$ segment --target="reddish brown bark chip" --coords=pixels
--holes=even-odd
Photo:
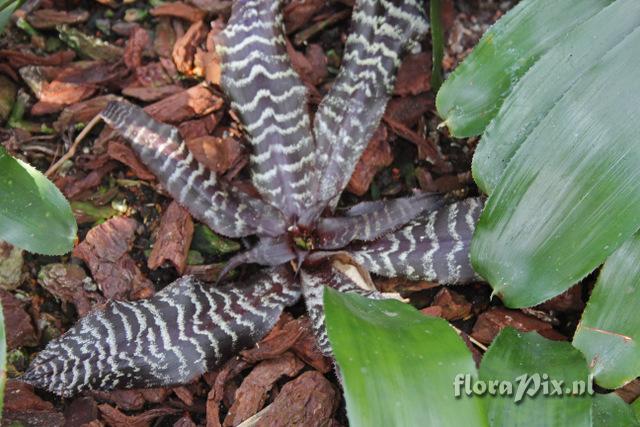
[[[202,85],[197,85],[148,106],[144,110],[158,121],[169,123],[179,123],[185,120],[206,115],[221,108],[224,104],[224,100],[212,92],[206,87]]]
[[[373,179],[378,172],[387,167],[393,162],[393,156],[390,145],[387,140],[387,131],[385,126],[379,126],[357,164],[347,187],[347,190],[356,195],[361,196],[367,192]]]
[[[173,80],[161,62],[152,62],[135,69],[136,82],[139,84],[134,86],[141,86],[149,88],[149,89],[173,84]]]
[[[145,403],[145,399],[140,390],[128,389],[130,390],[115,390],[107,392],[101,391],[92,391],[93,395],[100,401],[106,401],[115,405],[118,409],[129,411],[138,410],[142,409]]]
[[[431,54],[427,52],[420,52],[422,53],[408,55],[404,60],[398,71],[394,92],[397,95],[403,96],[410,95],[416,95],[424,92],[428,92],[431,88],[431,83],[430,85],[432,61]]]
[[[73,255],[85,261],[88,265],[95,280],[105,296],[110,299],[134,299],[150,297],[153,293],[153,285],[142,273],[128,253],[133,243],[135,231],[138,225],[134,219],[122,217],[115,217],[91,229],[87,234],[86,239],[74,249]]]
[[[173,48],[172,57],[176,66],[177,70],[185,74],[189,75],[193,74],[194,62],[196,51],[199,45],[204,42],[209,31],[203,21],[198,21],[191,25],[191,26],[184,35],[177,40]]]
[[[166,261],[171,262],[180,273],[184,273],[187,263],[187,258],[193,235],[194,229],[194,225],[191,217],[187,210],[181,207],[177,202],[173,201],[164,213],[162,217],[156,240],[148,260],[148,267],[153,270],[159,268]]]
[[[66,183],[61,190],[67,198],[74,199],[86,191],[94,188],[101,184],[102,180],[106,174],[116,168],[117,164],[114,162],[108,162],[94,170],[85,176],[76,176]]]
[[[399,123],[410,128],[416,125],[421,117],[426,113],[434,109],[434,99],[432,93],[423,93],[416,96],[394,97],[390,100],[385,111],[385,118]]]
[[[193,421],[189,415],[185,415],[173,424],[173,427],[197,427],[197,424]]]
[[[283,376],[294,377],[305,365],[291,353],[287,352],[277,358],[263,361],[254,368],[244,380],[235,393],[235,400],[223,424],[225,426],[236,426],[256,413],[263,407],[269,392],[276,381]]]
[[[181,387],[176,387],[172,390],[178,398],[186,405],[191,407],[194,403],[194,397],[193,392],[186,387],[184,386],[179,386]]]
[[[443,287],[434,298],[433,305],[442,308],[441,317],[442,317],[448,320],[455,320],[466,319],[471,315],[472,305],[461,295]]]
[[[220,404],[224,396],[225,385],[240,372],[250,366],[246,361],[236,357],[227,361],[216,377],[213,385],[207,396],[206,409],[206,427],[220,427]]]
[[[121,138],[117,138],[109,143],[107,152],[110,157],[128,166],[137,177],[144,180],[151,181],[155,179],[155,177],[138,158],[130,147],[126,143],[121,142]]]
[[[149,389],[145,389],[139,390],[147,402],[152,403],[160,403],[164,402],[167,397],[172,391],[168,388],[153,388]]]
[[[95,303],[103,303],[104,299],[98,292],[88,292],[84,287],[87,276],[81,267],[73,264],[50,264],[43,267],[38,274],[38,283],[45,289],[59,299],[65,302],[74,304],[80,317],[82,317],[87,314]]]
[[[283,10],[285,28],[287,33],[291,33],[309,24],[311,18],[325,7],[327,3],[325,0],[293,0],[287,3]]]
[[[240,352],[241,356],[247,361],[251,363],[256,363],[260,361],[277,357],[281,355],[292,347],[303,334],[306,326],[304,320],[300,318],[288,321],[280,327],[274,327],[272,331],[254,347]]]
[[[80,123],[87,123],[103,110],[110,101],[118,100],[118,97],[111,95],[106,95],[104,96],[100,96],[65,107],[58,117],[53,126],[56,131],[61,132],[68,127]]]
[[[176,85],[164,85],[166,86],[150,87],[138,87],[140,86],[127,87],[122,90],[122,94],[142,101],[149,102],[157,101],[180,92],[183,91],[183,87]]]
[[[21,381],[9,379],[6,383],[4,397],[4,411],[14,412],[19,411],[53,411],[54,407],[52,403],[43,400],[33,392],[33,387]]]
[[[136,69],[142,66],[142,56],[145,49],[149,44],[151,40],[147,31],[140,27],[135,27],[128,39],[124,51],[124,62],[128,69]]]
[[[68,11],[52,9],[39,9],[32,12],[27,15],[27,20],[35,29],[52,29],[61,24],[79,24],[87,21],[89,17],[89,12],[82,10]]]
[[[98,407],[96,402],[92,397],[82,396],[74,399],[66,408],[64,412],[65,420],[65,427],[87,427],[87,424],[96,421],[97,423],[98,413]]]
[[[551,325],[547,323],[516,310],[511,310],[500,307],[494,307],[480,315],[473,328],[471,336],[480,342],[486,345],[490,344],[493,340],[504,327],[510,326],[523,332],[536,331],[541,335],[547,338],[555,340],[566,340],[566,338],[558,332],[553,329]]]
[[[151,421],[163,416],[175,414],[180,410],[171,408],[166,407],[153,409],[149,410],[137,415],[128,416],[117,409],[107,404],[103,404],[98,406],[102,416],[102,420],[110,427],[147,427],[151,425]]]
[[[210,135],[214,130],[222,118],[222,112],[215,112],[198,119],[186,121],[180,124],[178,128],[181,136],[187,141],[201,137]]]
[[[312,331],[310,322],[307,317],[301,318],[303,332],[299,339],[294,344],[291,349],[300,359],[317,370],[323,373],[329,372],[333,367],[331,360],[323,355],[318,348],[316,339]]]
[[[205,12],[197,8],[181,2],[173,2],[159,5],[150,10],[151,15],[158,17],[166,16],[180,18],[192,22],[197,22],[201,21],[205,18],[206,14]]]
[[[538,306],[541,310],[562,311],[560,312],[571,311],[581,311],[586,306],[582,298],[582,286],[579,284],[570,288],[561,294],[553,298]]]
[[[33,65],[42,66],[57,66],[66,64],[72,61],[76,55],[74,51],[70,50],[62,50],[49,55],[41,56],[29,52],[3,49],[4,50],[0,50],[0,57],[8,59],[10,65],[16,70],[25,66]]]
[[[274,427],[297,425],[301,426],[316,427],[331,425],[333,416],[339,404],[339,394],[333,385],[320,373],[316,371],[308,371],[284,385],[273,403],[254,418],[258,425]]]
[[[0,300],[2,307],[5,321],[6,339],[8,349],[11,350],[24,346],[35,346],[38,342],[35,330],[30,317],[23,307],[23,303],[7,291],[0,290]]]
[[[218,174],[223,174],[233,166],[241,158],[243,151],[242,144],[237,139],[230,137],[222,138],[211,136],[204,136],[193,139],[188,139],[186,143],[189,150],[197,160],[211,170]]]

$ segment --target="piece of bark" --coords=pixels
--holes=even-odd
[[[189,150],[196,159],[210,170],[218,174],[223,174],[233,166],[239,160],[243,153],[243,148],[241,143],[236,139],[231,137],[221,138],[213,136],[204,136],[193,139],[186,140],[186,144]]]
[[[310,44],[307,48],[307,54],[299,53],[287,40],[287,51],[291,60],[292,67],[299,75],[304,82],[311,86],[316,86],[322,83],[328,77],[327,59],[321,46],[317,44]]]
[[[197,425],[191,418],[188,414],[186,414],[173,424],[173,427],[197,427]]]
[[[327,6],[326,0],[293,0],[288,2],[283,9],[283,15],[286,32],[289,34],[309,24],[311,18]]]
[[[193,236],[194,228],[193,220],[187,210],[183,208],[176,202],[172,201],[162,217],[161,221],[153,247],[148,259],[148,267],[153,270],[157,269],[167,261],[171,262],[180,274],[184,273],[187,263],[187,257]]]
[[[115,162],[109,162],[85,175],[86,176],[75,177],[71,181],[66,183],[61,189],[64,195],[69,199],[74,199],[85,191],[90,190],[100,185],[104,177],[110,172],[118,166]]]
[[[573,311],[579,311],[584,310],[585,304],[582,298],[582,288],[580,284],[577,284],[559,295],[541,304],[537,307],[543,310],[552,311],[568,312]]]
[[[255,346],[253,348],[241,351],[240,353],[244,360],[251,363],[256,363],[260,361],[274,358],[281,355],[292,347],[303,334],[305,325],[302,319],[294,319],[284,324],[282,327],[274,327],[272,331]]]
[[[235,357],[225,363],[221,370],[218,372],[213,385],[207,396],[206,409],[206,427],[221,427],[220,418],[220,404],[224,396],[225,385],[240,372],[250,366],[247,362],[239,358]]]
[[[472,330],[471,336],[478,341],[486,345],[490,344],[493,340],[504,327],[509,326],[523,332],[535,331],[547,338],[554,340],[566,340],[566,337],[554,330],[552,326],[547,323],[516,310],[511,310],[500,307],[494,307],[480,314]]]
[[[144,51],[150,43],[151,40],[147,31],[137,25],[134,29],[129,37],[125,46],[123,60],[128,69],[133,70],[142,66],[142,57]]]
[[[198,119],[186,121],[181,123],[178,128],[180,134],[186,141],[202,137],[211,135],[222,118],[222,112],[218,111]]]
[[[205,18],[206,14],[205,12],[197,8],[181,2],[172,2],[170,3],[165,3],[155,7],[150,10],[150,15],[158,17],[173,17],[183,19],[194,23],[201,21]]]
[[[174,386],[173,391],[178,398],[186,405],[191,407],[194,403],[194,396],[191,390],[184,386],[178,386],[180,387],[175,387]]]
[[[108,404],[103,404],[98,406],[101,413],[101,417],[109,427],[147,427],[151,425],[151,422],[157,418],[178,413],[179,409],[165,407],[152,409],[144,412],[140,414],[128,416],[117,409]]]
[[[184,89],[180,86],[176,85],[167,85],[163,86],[153,87],[128,86],[122,90],[122,94],[142,101],[149,102],[157,101],[180,92]]]
[[[132,246],[136,229],[138,225],[134,218],[116,217],[110,219],[104,223],[93,228],[87,233],[86,239],[74,249],[73,255],[85,261],[88,265],[95,280],[107,299],[136,299],[150,297],[154,292],[153,285],[142,273],[128,253]]]
[[[4,316],[6,336],[6,343],[9,351],[20,347],[37,345],[38,342],[36,334],[31,318],[27,313],[23,307],[23,303],[7,291],[0,290],[0,303],[1,301]]]
[[[131,87],[141,86],[149,89],[166,86],[179,86],[174,84],[173,80],[161,62],[152,62],[135,69],[135,73],[137,85],[133,82]]]
[[[305,365],[290,352],[286,352],[277,358],[263,361],[256,366],[243,381],[241,385],[236,391],[234,404],[231,407],[228,414],[223,423],[224,427],[236,426],[255,414],[263,407],[269,392],[276,381],[283,376],[294,377]]]
[[[440,307],[442,309],[441,316],[445,319],[450,321],[454,320],[467,319],[471,314],[472,306],[462,295],[443,287],[436,295],[432,305]]]
[[[636,378],[636,379],[615,390],[615,393],[619,395],[625,402],[630,403],[634,402],[635,400],[639,398],[640,394],[640,379]]]
[[[77,54],[72,50],[63,50],[44,56],[36,55],[30,52],[2,49],[0,52],[0,57],[7,59],[12,67],[16,70],[26,66],[58,66],[67,64],[73,60]]]
[[[89,12],[82,10],[67,11],[52,9],[38,9],[28,14],[26,18],[29,23],[32,26],[37,29],[53,29],[60,24],[77,24],[85,22],[89,19]]]
[[[163,387],[158,388],[142,389],[140,391],[147,402],[152,403],[160,403],[164,402],[171,392],[171,389]]]
[[[65,107],[58,117],[53,126],[57,132],[61,132],[69,127],[79,123],[87,123],[103,110],[110,101],[114,101],[120,99],[116,96],[110,95],[96,97]]]
[[[96,397],[99,401],[105,401],[115,405],[119,409],[129,411],[134,411],[142,409],[145,404],[145,399],[140,390],[130,389],[122,389],[118,390],[114,390],[106,392],[104,391],[93,391],[92,395]]]
[[[423,280],[415,281],[403,277],[383,278],[379,277],[375,279],[375,287],[381,292],[393,292],[397,293],[418,292],[440,286],[433,282]]]
[[[190,0],[189,2],[200,9],[211,13],[215,15],[224,15],[229,16],[232,2],[231,0]]]
[[[423,93],[415,96],[393,97],[388,103],[385,111],[384,118],[400,123],[406,127],[411,128],[415,126],[420,118],[426,113],[434,109],[434,99],[432,93]]]
[[[157,120],[166,123],[180,123],[188,119],[204,116],[214,111],[221,109],[224,104],[224,100],[212,92],[206,87],[202,85],[197,85],[171,96],[148,106],[143,109]]]
[[[376,174],[386,167],[390,166],[393,161],[393,154],[390,146],[387,140],[388,134],[385,126],[380,125],[375,132],[355,168],[347,187],[348,191],[356,195],[361,196],[367,192]]]
[[[74,399],[66,408],[64,412],[65,420],[65,427],[86,427],[86,425],[98,419],[98,406],[96,402],[92,397],[86,396],[81,396]]]
[[[308,371],[284,385],[273,403],[250,419],[256,425],[275,427],[296,425],[300,426],[317,427],[332,425],[332,418],[339,404],[339,395],[335,388],[323,375],[316,371]]]
[[[176,35],[172,25],[171,24],[171,19],[167,17],[160,17],[158,20],[158,24],[155,29],[155,37],[153,43],[154,50],[160,57],[169,58],[171,57],[172,52],[176,39]]]
[[[155,177],[139,159],[130,147],[126,143],[122,142],[121,138],[117,138],[117,139],[110,141],[108,146],[107,153],[111,158],[120,162],[128,166],[137,177],[143,180],[151,181],[155,179]]]
[[[12,412],[27,411],[53,411],[54,407],[52,403],[42,399],[33,392],[33,387],[19,380],[9,379],[6,383],[4,395],[4,411]]]
[[[205,41],[208,31],[206,26],[203,21],[198,21],[191,25],[191,26],[184,35],[177,40],[173,48],[172,57],[178,71],[188,75],[193,75],[194,59],[198,46]]]
[[[333,366],[331,359],[324,356],[317,346],[317,342],[312,330],[310,322],[307,317],[303,317],[302,320],[303,325],[302,326],[303,333],[290,349],[303,361],[317,370],[323,373],[327,373],[332,370]]]
[[[430,84],[432,61],[430,52],[422,52],[420,53],[407,55],[398,70],[395,85],[394,94],[402,96],[413,95],[417,95],[421,93],[428,92],[431,88],[431,82]]]
[[[100,304],[104,302],[104,298],[96,292],[88,292],[84,287],[85,282],[88,278],[84,270],[77,265],[56,263],[43,266],[38,275],[38,283],[45,289],[57,298],[67,303],[71,303],[75,306],[79,316],[82,317],[89,312],[94,304]]]

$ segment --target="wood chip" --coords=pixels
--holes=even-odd
[[[171,262],[180,274],[184,273],[187,263],[187,257],[193,236],[194,228],[193,220],[187,210],[183,208],[173,200],[164,213],[162,217],[155,242],[147,263],[149,268],[153,270],[157,269],[167,261]]]

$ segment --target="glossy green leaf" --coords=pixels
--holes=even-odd
[[[564,93],[590,70],[591,66],[632,32],[640,26],[640,3],[636,0],[618,0],[575,28],[565,36],[561,37],[556,45],[536,62],[514,87],[511,93],[505,100],[497,116],[487,127],[475,152],[473,160],[473,176],[479,187],[487,194],[491,194],[497,185],[508,163],[527,136],[538,125]]]
[[[445,121],[452,135],[459,137],[467,137],[481,134],[487,125],[497,113],[504,99],[522,76],[535,62],[538,58],[552,47],[573,28],[597,13],[615,0],[526,0],[520,2],[495,24],[483,37],[472,53],[457,68],[447,80],[437,95],[436,105],[440,115]]]
[[[594,396],[592,413],[593,427],[609,427],[613,426],[636,427],[640,426],[632,407],[615,393],[599,394]]]
[[[12,1],[8,0],[4,2],[0,2],[0,33],[2,32],[9,21],[13,12],[17,9],[21,2],[19,1]]]
[[[605,263],[574,336],[573,344],[586,356],[597,383],[603,387],[612,389],[617,388],[640,376],[640,347],[638,343],[640,339],[640,284],[640,235],[636,235],[621,246]]]
[[[637,420],[640,421],[640,399],[636,398],[637,399],[633,402],[630,405],[632,409],[633,410]]]
[[[528,135],[509,163],[498,185],[488,201],[478,224],[471,249],[472,262],[477,272],[488,280],[507,305],[514,307],[532,306],[559,294],[591,272],[640,227],[640,145],[638,141],[640,133],[640,81],[634,71],[640,69],[640,29],[636,29],[621,42],[604,55],[569,88]]]
[[[69,204],[59,190],[41,173],[29,165],[8,155],[4,149],[0,146],[0,239],[31,252],[52,255],[60,255],[68,252],[72,249],[76,236],[77,226]]]
[[[443,319],[426,317],[410,306],[394,300],[373,301],[354,294],[344,294],[327,288],[324,293],[327,331],[343,381],[348,416],[351,426],[486,426],[486,415],[480,399],[456,398],[453,385],[456,376],[468,374],[476,379],[476,369],[469,350],[451,327]]]
[[[501,394],[499,385],[495,394],[486,393],[485,397],[490,424],[494,426],[559,427],[563,426],[586,427],[591,425],[591,415],[592,397],[589,393],[588,383],[590,379],[585,359],[580,353],[568,343],[548,340],[534,332],[524,333],[505,327],[493,342],[483,358],[479,371],[480,379],[486,382],[494,381],[494,384],[512,384],[511,392],[505,385]],[[560,385],[560,395],[550,393],[557,390],[551,385],[551,380],[564,382]]]

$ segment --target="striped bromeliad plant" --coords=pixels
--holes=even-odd
[[[468,247],[483,203],[476,198],[445,205],[440,196],[418,193],[404,198],[361,203],[337,216],[336,205],[364,149],[378,126],[391,93],[402,55],[429,29],[421,0],[358,0],[353,13],[351,34],[347,39],[342,67],[335,83],[319,107],[312,122],[307,109],[307,92],[287,57],[279,2],[272,0],[234,1],[231,18],[216,42],[222,65],[221,85],[243,123],[253,151],[251,157],[252,181],[261,198],[255,198],[220,180],[190,154],[175,128],[155,121],[140,109],[126,102],[112,102],[101,114],[105,121],[129,140],[138,155],[168,190],[195,217],[220,234],[234,238],[257,236],[257,245],[231,259],[226,269],[250,262],[264,267],[245,283],[233,283],[218,287],[204,285],[190,277],[183,277],[146,301],[112,302],[85,317],[38,355],[22,379],[61,395],[71,395],[85,389],[106,389],[129,387],[151,387],[186,383],[261,339],[273,326],[284,308],[304,298],[320,350],[329,356],[331,350],[324,325],[323,290],[325,286],[374,298],[386,297],[374,290],[365,290],[334,265],[335,256],[357,265],[360,270],[390,277],[401,275],[445,283],[464,283],[476,277],[469,263]]]

